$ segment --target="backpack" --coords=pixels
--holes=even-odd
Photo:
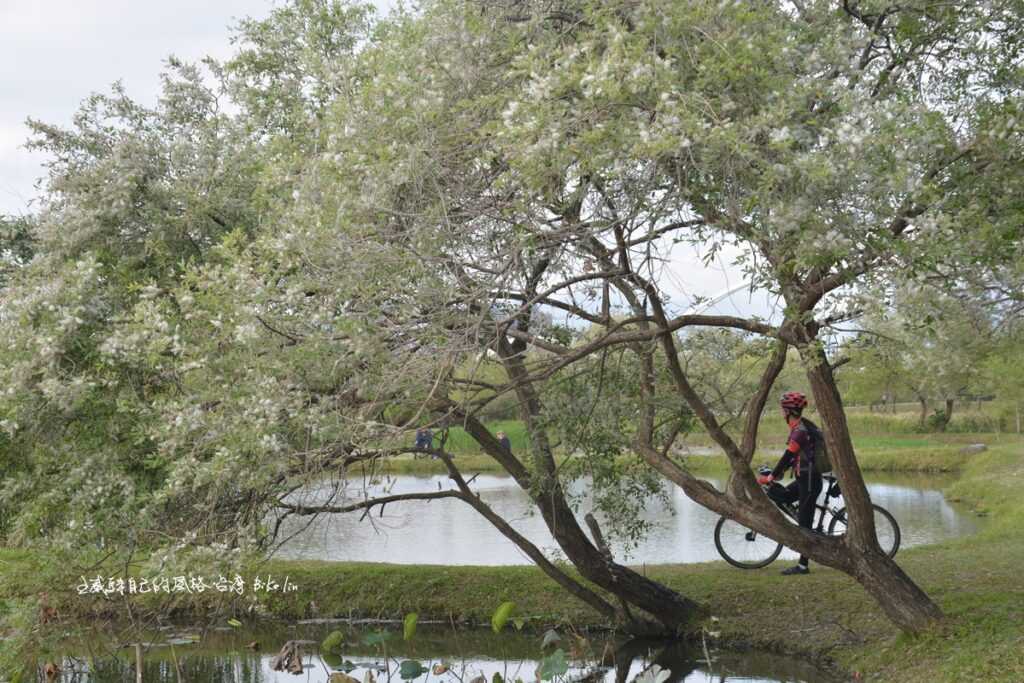
[[[833,468],[828,453],[824,435],[820,428],[808,419],[803,418],[802,421],[812,439],[814,446],[813,466],[814,470],[821,474],[831,472]]]

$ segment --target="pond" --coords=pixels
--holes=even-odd
[[[361,512],[315,518],[288,518],[282,526],[282,538],[288,538],[276,555],[282,558],[380,562],[403,564],[490,565],[531,564],[531,560],[464,502],[454,499],[392,503],[361,520]],[[654,526],[634,548],[612,538],[611,546],[617,560],[633,564],[692,563],[721,560],[713,543],[713,530],[719,516],[690,501],[677,486],[667,487],[668,503],[653,497],[645,502],[644,518]],[[946,501],[940,490],[952,477],[909,475],[886,475],[869,478],[868,487],[872,501],[891,511],[901,528],[903,549],[976,532],[978,518]],[[526,495],[509,476],[479,475],[472,484],[484,501],[511,523],[514,528],[544,550],[549,557],[559,557],[557,547],[540,517],[531,512]],[[369,483],[368,495],[437,491],[452,485],[446,475],[400,475]],[[586,493],[589,482],[578,479],[570,489],[584,498],[578,513],[580,517],[591,509]],[[295,498],[308,504],[324,499],[327,485],[305,491]],[[349,482],[344,501],[351,502],[362,498],[363,483]],[[723,482],[708,478],[718,488]],[[782,558],[793,556],[787,549]]]
[[[551,683],[631,683],[653,664],[670,672],[662,683],[779,683],[783,682],[828,683],[836,678],[806,662],[764,652],[728,652],[709,646],[710,665],[701,646],[651,641],[618,641],[559,633],[560,639],[544,649],[541,635],[507,631],[497,636],[490,631],[457,631],[439,626],[421,625],[410,642],[403,641],[401,632],[365,627],[358,630],[334,623],[302,623],[294,625],[266,624],[256,629],[224,629],[209,631],[195,642],[185,643],[195,636],[189,630],[169,629],[149,634],[142,656],[142,680],[148,683],[177,683],[181,681],[212,683],[278,683],[300,681],[311,683],[328,683],[332,674],[343,670],[360,683],[366,683],[369,673],[376,683],[402,683],[402,661],[418,661],[425,670],[410,683],[470,683],[481,680],[492,683],[496,674],[509,683],[538,681],[537,670],[544,656],[557,660],[561,649],[568,668]],[[60,680],[64,683],[118,683],[135,681],[135,647],[116,649],[99,647],[96,640],[71,646],[78,655],[62,659]],[[273,671],[272,662],[283,644],[290,640],[303,640],[301,675]],[[333,630],[341,630],[345,635],[341,656],[321,655],[319,643]],[[439,665],[449,670],[434,669]]]

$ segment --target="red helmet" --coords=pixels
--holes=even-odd
[[[787,392],[783,394],[780,401],[781,407],[785,409],[800,410],[804,408],[808,403],[806,396],[802,393],[793,391],[794,392]]]

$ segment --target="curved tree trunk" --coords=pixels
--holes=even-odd
[[[857,559],[852,575],[876,601],[890,620],[904,630],[911,633],[919,633],[941,620],[944,616],[939,608],[929,597],[899,566],[894,560],[880,551],[868,551],[858,557],[856,550],[854,554]]]
[[[614,607],[601,597],[562,571],[545,557],[540,549],[520,534],[506,521],[471,491],[468,484],[454,465],[450,456],[444,453],[439,453],[439,457],[443,460],[450,473],[450,477],[455,480],[462,494],[461,499],[466,502],[493,525],[501,533],[527,554],[541,570],[571,594],[589,605],[608,618],[623,621],[623,617],[628,615],[617,614]],[[643,630],[638,624],[637,630]]]
[[[543,407],[532,384],[521,380],[527,375],[519,357],[503,348],[502,357],[519,399],[520,414],[529,434],[534,463],[533,474],[539,481],[529,480],[517,481],[531,496],[551,534],[569,560],[585,578],[618,598],[621,603],[635,606],[655,619],[661,627],[658,632],[675,635],[687,629],[702,611],[698,604],[663,585],[611,560],[589,539],[577,521],[561,487],[555,468],[555,463],[546,432],[536,423]],[[467,424],[467,430],[485,451],[500,462],[509,456],[483,425],[473,421]],[[620,619],[622,628],[639,635],[653,635],[650,625],[631,617],[626,607]]]
[[[876,600],[891,620],[904,630],[915,633],[923,631],[943,617],[941,610],[900,568],[893,560],[882,553],[877,541],[872,507],[854,452],[841,399],[829,364],[822,350],[811,344],[800,345],[800,351],[823,424],[830,456],[835,471],[841,483],[850,521],[845,540],[853,561],[852,575]]]
[[[415,500],[427,501],[443,499],[457,499],[467,504],[494,526],[498,531],[534,561],[538,568],[573,596],[588,604],[599,613],[610,620],[621,619],[622,615],[610,602],[562,570],[545,557],[539,548],[519,533],[476,494],[455,465],[450,454],[442,450],[427,449],[420,452],[431,454],[442,461],[449,472],[449,477],[457,484],[457,490],[439,490],[435,492],[415,492],[367,498],[345,505],[321,504],[311,505],[299,505],[279,501],[278,507],[296,515],[338,514],[363,510],[365,514],[378,505],[381,509],[391,503]]]

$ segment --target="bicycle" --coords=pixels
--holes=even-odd
[[[715,526],[714,541],[719,554],[730,564],[741,569],[755,569],[767,566],[777,558],[783,549],[783,544],[756,532],[735,521],[723,516]],[[813,531],[831,536],[840,536],[845,534],[847,526],[846,507],[829,503],[834,499],[838,499],[841,495],[839,484],[833,475],[826,474],[822,476],[828,484],[823,505],[815,501],[817,524],[812,526]],[[900,529],[893,515],[877,504],[873,504],[876,532],[881,549],[892,558],[899,549],[901,538]],[[797,523],[797,505],[776,503],[776,506],[788,517]],[[761,474],[770,472],[763,468]],[[826,531],[826,517],[828,522]]]

